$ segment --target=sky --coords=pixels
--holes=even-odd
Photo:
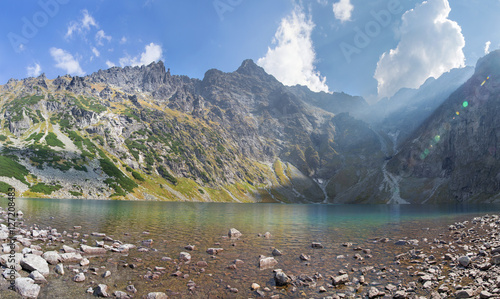
[[[182,0],[125,0],[121,1],[101,0],[74,1],[68,0],[10,0],[0,2],[0,84],[4,84],[11,78],[19,79],[38,76],[43,73],[50,79],[67,74],[82,76],[114,66],[139,66],[162,60],[172,73],[202,79],[207,70],[214,68],[227,72],[235,71],[245,59],[251,59],[286,85],[307,85],[312,91],[339,92],[364,96],[370,103],[391,96],[402,88],[418,88],[429,77],[437,77],[453,68],[475,65],[477,59],[500,47],[500,0],[271,0]]]

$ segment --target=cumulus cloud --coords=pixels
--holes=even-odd
[[[78,61],[68,52],[61,49],[52,47],[50,49],[50,53],[56,63],[56,67],[64,70],[66,73],[81,76],[83,76],[85,73],[81,68]]]
[[[82,12],[83,16],[80,20],[70,22],[65,37],[67,38],[71,38],[75,32],[81,34],[82,34],[90,30],[91,27],[98,27],[97,23],[93,17],[91,16],[87,10],[83,10]]]
[[[326,78],[322,76],[315,68],[314,64],[316,56],[311,36],[312,31],[315,26],[310,17],[307,17],[300,7],[296,7],[290,15],[282,19],[273,41],[275,48],[268,48],[266,55],[258,60],[257,64],[264,68],[267,72],[273,75],[285,85],[304,85],[317,92],[322,91],[328,92],[328,87],[325,82]]]
[[[95,34],[96,43],[101,46],[103,45],[103,41],[106,40],[109,42],[111,41],[112,37],[105,34],[106,33],[102,30],[100,30]]]
[[[41,73],[42,69],[41,66],[37,63],[35,63],[35,64],[26,68],[27,69],[27,73],[28,77],[38,77]]]
[[[120,41],[120,44],[125,44],[127,42],[127,38],[124,36],[123,36]]]
[[[461,27],[455,22],[447,18],[451,10],[448,0],[427,0],[403,14],[401,25],[399,29],[400,41],[396,48],[382,54],[378,62],[374,77],[378,82],[378,93],[379,97],[391,96],[403,87],[412,88],[418,88],[429,77],[437,77],[453,68],[463,67],[465,63],[465,57],[463,51],[465,41],[461,31]]]
[[[340,20],[342,22],[350,21],[351,19],[351,15],[354,8],[354,7],[350,2],[350,0],[341,0],[338,2],[333,4],[333,11],[336,19]]]
[[[484,54],[485,52],[485,54],[489,54],[490,52],[491,41],[487,41],[485,44]]]
[[[107,67],[110,68],[115,66],[116,65],[112,62],[108,60],[106,62]]]
[[[147,65],[151,63],[162,59],[162,47],[153,43],[149,43],[151,44],[145,46],[144,52],[142,52],[139,56],[133,57],[128,56],[120,58],[119,61],[120,65],[123,67],[128,65],[133,66]]]

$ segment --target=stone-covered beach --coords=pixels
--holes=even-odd
[[[182,243],[178,240],[152,238],[147,230],[137,234],[87,231],[76,222],[64,230],[38,225],[19,215],[20,224],[15,237],[15,262],[9,261],[10,250],[6,211],[2,209],[2,227],[0,231],[3,252],[0,261],[3,273],[0,279],[0,298],[91,298],[95,297],[138,298],[441,298],[500,298],[500,217],[496,215],[483,215],[437,227],[422,227],[410,222],[404,227],[383,233],[375,230],[373,237],[360,242],[314,242],[314,231],[308,240],[294,240],[294,247],[288,247],[276,236],[281,232],[257,232],[228,227],[225,234],[206,237],[209,241],[195,240]],[[15,291],[9,289],[10,278],[14,278]]]

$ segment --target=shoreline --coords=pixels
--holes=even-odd
[[[290,298],[307,296],[312,298],[500,298],[500,241],[499,232],[500,216],[486,215],[437,228],[417,228],[420,233],[405,238],[404,232],[388,233],[384,236],[375,236],[360,243],[343,242],[338,244],[320,243],[303,240],[297,252],[281,252],[272,231],[268,234],[242,231],[243,235],[206,236],[214,240],[212,247],[203,246],[194,240],[192,244],[177,245],[176,250],[163,251],[160,245],[167,240],[148,239],[149,232],[142,232],[143,240],[130,240],[127,235],[121,237],[88,231],[74,225],[61,232],[50,227],[24,226],[18,229],[17,248],[19,262],[17,268],[22,277],[33,276],[34,282],[25,279],[16,283],[17,293],[6,288],[8,282],[2,275],[0,282],[2,298],[20,298],[19,292],[37,292],[39,298],[57,298],[61,292],[77,298],[92,298],[104,289],[110,297],[125,298],[147,296],[151,293],[160,292],[171,297],[206,298],[206,294],[228,298]],[[252,256],[243,256],[237,251],[257,242],[269,244],[269,250],[254,250]],[[151,295],[155,298],[166,298],[160,293]],[[55,274],[58,267],[63,269],[64,274]],[[319,269],[318,264],[325,263],[327,267]],[[6,219],[6,213],[2,208],[2,218]]]

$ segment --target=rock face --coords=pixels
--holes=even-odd
[[[414,202],[430,202],[449,201],[464,202],[474,200],[494,199],[500,191],[500,163],[497,151],[500,147],[499,140],[497,133],[500,127],[500,120],[497,116],[500,109],[498,94],[500,90],[500,51],[495,51],[480,59],[477,63],[474,75],[467,82],[454,92],[408,140],[402,147],[401,151],[390,161],[388,168],[402,178],[401,193]],[[433,187],[426,190],[418,188],[424,184]],[[410,182],[413,196],[405,188]],[[420,199],[415,198],[416,193]]]

